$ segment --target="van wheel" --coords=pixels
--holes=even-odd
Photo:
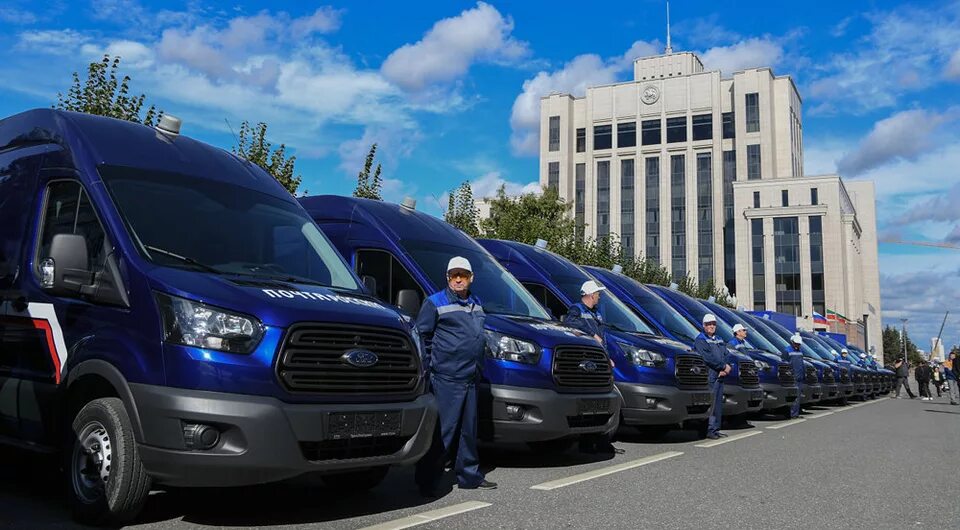
[[[118,525],[134,519],[143,508],[150,490],[151,480],[143,468],[133,434],[129,417],[121,400],[113,397],[96,399],[86,404],[75,417],[68,433],[70,437],[66,454],[70,505],[75,519],[82,523],[98,525]]]
[[[571,448],[578,439],[572,438],[561,438],[559,439],[540,441],[527,442],[528,447],[535,453],[548,454],[560,454],[565,452]]]
[[[389,466],[380,466],[360,471],[356,471],[326,475],[321,477],[325,485],[332,489],[348,492],[362,492],[372,489],[381,483],[386,476],[389,470]]]

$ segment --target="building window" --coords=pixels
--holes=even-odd
[[[751,145],[747,145],[747,160],[748,164],[747,171],[747,176],[748,180],[756,180],[761,178],[761,159],[760,144],[753,144]]]
[[[759,132],[760,130],[759,101],[759,93],[748,93],[746,96],[746,133]]]
[[[660,226],[660,159],[656,157],[645,158],[645,202],[646,248],[645,257],[659,262],[660,258],[659,246]]]
[[[786,217],[784,218],[774,218],[774,236],[776,293],[776,311],[797,316],[801,316],[801,282],[798,217]]]
[[[723,176],[723,211],[724,215],[723,236],[724,260],[724,282],[730,293],[736,293],[736,274],[734,214],[734,195],[733,184],[736,180],[736,154],[735,150],[723,151]]]
[[[722,138],[726,139],[730,139],[735,138],[735,129],[734,112],[727,112],[722,114]]]
[[[594,127],[594,131],[593,146],[594,150],[610,149],[612,146],[612,125],[599,125]]]
[[[687,274],[686,260],[685,175],[685,155],[674,155],[670,157],[671,165],[671,234],[672,275],[676,279],[682,278]]]
[[[760,192],[756,191],[754,192],[753,193],[753,207],[756,208],[760,208]]]
[[[692,138],[694,141],[703,140],[712,140],[712,114],[703,114],[701,115],[696,115],[691,117],[692,131]]]
[[[753,291],[753,308],[756,312],[765,310],[765,279],[763,219],[751,219],[751,226],[752,285]]]
[[[577,128],[576,131],[576,153],[585,152],[586,148],[586,128]]]
[[[661,120],[657,119],[655,120],[646,120],[642,122],[642,145],[659,145],[661,142]]]
[[[577,236],[582,238],[584,234],[585,202],[585,163],[579,163],[575,165],[575,223]]]
[[[811,285],[813,306],[813,310],[823,316],[826,316],[825,305],[824,270],[823,255],[822,230],[822,216],[810,216],[809,221],[810,249],[811,261]]]
[[[617,123],[617,148],[632,147],[636,147],[636,122]]]
[[[811,188],[810,191],[811,201],[811,205],[817,205],[819,204],[818,197],[818,189],[816,188]]]
[[[548,188],[558,191],[559,185],[559,162],[548,162]]]
[[[696,158],[697,190],[698,246],[698,280],[700,284],[704,284],[714,276],[713,259],[713,220],[712,157],[710,153],[698,153]]]
[[[666,130],[667,143],[673,143],[684,142],[687,140],[686,121],[686,117],[676,117],[672,118],[667,118],[666,123]]]
[[[548,151],[558,151],[560,146],[560,116],[551,116],[549,119],[549,142]]]
[[[784,207],[788,207],[789,205],[789,194],[788,190],[782,190],[781,194],[781,198],[782,206]]]
[[[634,221],[634,194],[635,172],[635,161],[631,159],[621,160],[621,226],[620,231],[622,252],[626,257],[634,257],[634,236],[635,232]]]
[[[597,163],[597,237],[603,237],[609,235],[610,226],[609,225],[610,189],[610,161],[601,161]]]

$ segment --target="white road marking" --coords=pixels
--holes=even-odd
[[[803,418],[807,420],[819,418],[827,416],[834,414],[834,412],[832,411],[825,411],[827,412],[823,412],[806,416]]]
[[[556,480],[546,482],[530,487],[532,489],[549,491],[574,484],[620,472],[656,462],[679,456],[685,453],[674,451],[669,451],[660,454],[633,460],[623,463],[602,468]]]
[[[765,428],[774,430],[783,428],[787,427],[807,421],[806,419],[802,418],[798,418],[787,421],[774,425],[768,426]]]
[[[360,530],[396,530],[403,529],[439,520],[448,517],[491,506],[491,503],[475,501],[470,501],[405,517],[398,519],[366,527]]]
[[[752,436],[762,434],[762,431],[752,431],[723,438],[695,445],[695,447],[706,448],[717,446]]]

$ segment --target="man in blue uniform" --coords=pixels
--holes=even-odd
[[[852,379],[853,373],[853,364],[851,359],[849,356],[849,351],[845,348],[841,348],[840,357],[836,360],[841,367],[845,367]],[[842,395],[840,399],[841,399],[841,404],[845,405],[849,403],[846,395]]]
[[[722,408],[724,399],[723,388],[723,378],[731,372],[731,367],[726,362],[726,347],[722,339],[716,337],[717,321],[715,315],[707,314],[702,318],[703,330],[695,339],[694,348],[696,352],[700,354],[709,368],[708,381],[713,398],[708,415],[708,421],[707,438],[716,439],[727,435],[719,431],[722,419]]]
[[[798,383],[798,386],[804,384],[805,380],[805,367],[803,363],[803,356],[801,350],[802,338],[799,334],[795,334],[790,338],[791,350],[782,354],[782,357],[785,362],[789,362],[793,370],[795,378]],[[799,397],[791,404],[790,411],[790,418],[797,418],[800,414],[801,399]]]
[[[737,323],[732,328],[734,336],[729,342],[728,344],[735,349],[740,350],[746,348],[747,329],[742,323]]]
[[[484,313],[480,301],[469,292],[473,278],[472,267],[468,260],[458,256],[449,261],[447,269],[447,288],[428,297],[421,308],[415,323],[424,343],[424,365],[429,375],[431,385],[439,406],[439,439],[435,436],[433,446],[417,465],[416,480],[422,495],[430,497],[436,496],[436,488],[445,459],[456,449],[455,471],[460,489],[493,489],[498,485],[486,480],[480,471],[477,445],[478,407],[476,383],[485,348]]]

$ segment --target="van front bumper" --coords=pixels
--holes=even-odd
[[[788,407],[799,398],[799,389],[795,386],[784,386],[778,383],[761,383],[761,387],[764,393],[763,410],[768,412]]]
[[[725,416],[732,416],[761,410],[763,407],[764,396],[763,389],[759,387],[751,388],[744,388],[738,385],[728,384],[723,385],[724,401],[722,414]]]
[[[617,382],[616,386],[623,398],[622,416],[624,424],[632,426],[657,425],[677,425],[689,420],[697,420],[707,418],[712,399],[712,395],[708,387],[694,390],[682,389],[672,386],[621,382]]]
[[[483,440],[501,443],[513,443],[545,441],[586,434],[613,433],[618,425],[622,399],[616,389],[605,392],[585,393],[562,393],[549,389],[511,386],[481,383],[479,387],[480,411],[480,435]]]
[[[823,392],[822,387],[818,384],[801,384],[801,405],[811,405],[820,402],[823,397]]]
[[[250,485],[280,481],[308,473],[345,472],[386,465],[415,463],[429,449],[437,418],[437,404],[432,394],[424,394],[408,402],[351,404],[291,404],[269,397],[192,390],[137,384],[129,384],[143,430],[143,440],[137,440],[139,452],[147,473],[160,483],[174,486],[211,487]],[[189,449],[186,432],[191,424],[215,427],[219,433],[219,441],[209,450]]]

